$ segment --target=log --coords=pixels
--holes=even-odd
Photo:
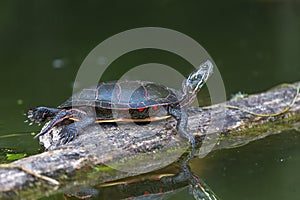
[[[0,199],[11,198],[19,199],[21,197],[25,199],[37,198],[78,187],[86,184],[93,185],[149,172],[165,167],[177,161],[189,148],[189,143],[176,132],[176,121],[172,118],[145,124],[124,123],[95,125],[91,126],[75,140],[65,145],[60,144],[58,134],[61,128],[54,128],[52,132],[40,137],[40,141],[45,148],[45,152],[15,161],[8,165],[0,165]],[[202,157],[213,150],[238,146],[246,144],[251,141],[263,138],[271,134],[278,133],[284,129],[295,128],[299,126],[300,112],[300,97],[297,93],[300,81],[284,87],[279,87],[260,94],[251,95],[243,98],[233,99],[223,103],[203,108],[191,107],[188,110],[189,117],[188,128],[195,135],[197,146],[196,156]]]

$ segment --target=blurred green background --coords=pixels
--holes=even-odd
[[[147,1],[60,1],[56,0],[48,1],[39,1],[0,1],[0,137],[18,132],[22,137],[8,137],[0,140],[0,148],[13,148],[20,152],[31,154],[38,152],[38,140],[33,140],[31,134],[22,132],[39,130],[38,126],[30,127],[24,123],[25,118],[22,114],[30,108],[42,105],[49,106],[57,106],[71,95],[73,82],[82,61],[93,48],[104,40],[113,35],[126,30],[141,27],[162,27],[176,30],[191,37],[198,42],[207,50],[214,60],[222,75],[228,97],[240,91],[247,93],[255,93],[263,91],[281,83],[300,81],[300,11],[300,4],[296,1],[249,0],[241,1],[198,1],[194,0],[184,1],[175,0]],[[245,169],[250,166],[243,160],[249,157],[251,163],[258,162],[256,148],[260,148],[264,152],[264,143],[247,149],[242,156],[236,155],[236,151],[213,153],[219,155],[217,162],[220,166],[226,166],[231,175],[221,176],[221,172],[216,170],[206,170],[210,187],[223,199],[285,199],[295,199],[299,197],[300,191],[283,189],[288,186],[279,178],[283,177],[293,187],[300,184],[298,170],[292,170],[300,167],[299,159],[300,143],[297,132],[282,135],[280,141],[290,141],[290,137],[296,137],[297,144],[281,143],[274,136],[267,139],[271,147],[262,160],[266,162],[262,174],[255,174],[263,176],[267,171],[275,180],[263,182],[259,191],[255,187],[259,182],[252,180],[256,177]],[[114,76],[121,67],[134,67],[133,64],[154,61],[178,66],[178,58],[149,51],[143,56],[131,55],[114,64],[112,72],[108,74],[107,80],[119,78]],[[279,144],[286,152],[286,156],[295,155],[290,163],[274,167],[270,167],[275,155],[271,152],[276,152]],[[251,192],[251,196],[242,189],[247,186]],[[208,164],[212,158],[208,156],[207,160]],[[279,177],[277,173],[284,173],[284,175]],[[262,173],[254,169],[253,173]],[[239,180],[240,184],[236,184],[232,183]],[[237,170],[231,166],[239,166]],[[243,177],[237,180],[236,176]]]

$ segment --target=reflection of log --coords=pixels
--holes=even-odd
[[[0,167],[0,198],[16,195],[24,195],[28,198],[44,196],[46,193],[51,194],[59,189],[67,189],[73,185],[92,184],[115,180],[120,178],[148,172],[168,165],[176,160],[186,148],[189,143],[176,134],[175,128],[176,123],[172,118],[165,121],[154,122],[147,125],[125,124],[121,123],[117,125],[107,124],[102,126],[96,125],[91,127],[73,142],[62,146],[56,145],[58,129],[53,130],[52,134],[47,134],[40,139],[48,148],[47,152],[21,159],[11,164],[20,166],[35,173],[44,175],[57,180],[62,184],[58,187],[19,168],[8,168]],[[291,128],[299,122],[300,106],[300,99],[299,95],[290,110],[278,116],[264,117],[253,115],[238,109],[228,108],[221,104],[202,110],[195,108],[189,108],[189,129],[195,134],[198,145],[206,136],[199,155],[207,153],[213,148],[218,149],[236,146],[261,138],[284,129]],[[275,89],[264,93],[226,102],[227,105],[234,105],[256,113],[276,113],[284,109],[292,101],[296,94],[295,88],[285,87]],[[112,170],[104,165],[119,169],[124,171]],[[284,126],[275,126],[281,124],[285,122]],[[292,84],[299,87],[300,83]],[[221,137],[215,137],[221,132]],[[289,121],[294,123],[285,123]]]

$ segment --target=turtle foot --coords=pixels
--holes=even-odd
[[[40,119],[40,121],[50,118],[53,118],[48,124],[44,127],[43,128],[40,133],[35,136],[34,138],[38,138],[39,136],[43,135],[48,132],[54,127],[58,127],[64,124],[65,120],[66,120],[75,115],[72,111],[73,110],[68,111],[64,110],[54,109],[42,107],[39,107],[32,111],[32,116],[31,118],[36,122],[35,118]],[[54,116],[55,116],[54,119],[53,116]]]
[[[59,134],[60,136],[60,141],[64,144],[68,143],[73,140],[75,140],[78,136],[79,131],[75,124],[76,123],[71,123],[73,124],[70,124],[64,127]]]
[[[52,117],[59,112],[59,109],[43,107],[36,107],[38,108],[31,109],[28,111],[27,116],[30,121],[30,125],[34,124],[32,123],[37,123],[39,124],[47,120],[47,119]]]

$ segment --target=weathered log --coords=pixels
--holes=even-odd
[[[85,184],[96,184],[136,175],[162,168],[176,161],[189,147],[189,142],[176,134],[176,121],[172,118],[143,125],[127,123],[109,124],[102,125],[96,124],[90,127],[74,141],[64,145],[59,145],[58,134],[60,129],[55,128],[52,132],[41,137],[40,140],[47,150],[43,153],[18,160],[12,163],[11,167],[0,166],[0,198],[25,198],[39,197]],[[300,97],[297,93],[296,87],[300,87],[300,82],[290,85],[294,87],[279,87],[267,92],[229,101],[224,103],[201,109],[192,106],[188,111],[189,117],[188,129],[195,134],[197,145],[197,155],[202,156],[213,150],[237,146],[262,138],[268,135],[276,133],[281,130],[298,126],[300,117]],[[60,184],[59,186],[48,180],[34,174],[43,175],[57,180]],[[287,110],[279,115],[274,115],[286,109]],[[285,108],[293,102],[290,109]],[[234,106],[241,108],[237,110]],[[271,114],[265,117],[264,114]]]

